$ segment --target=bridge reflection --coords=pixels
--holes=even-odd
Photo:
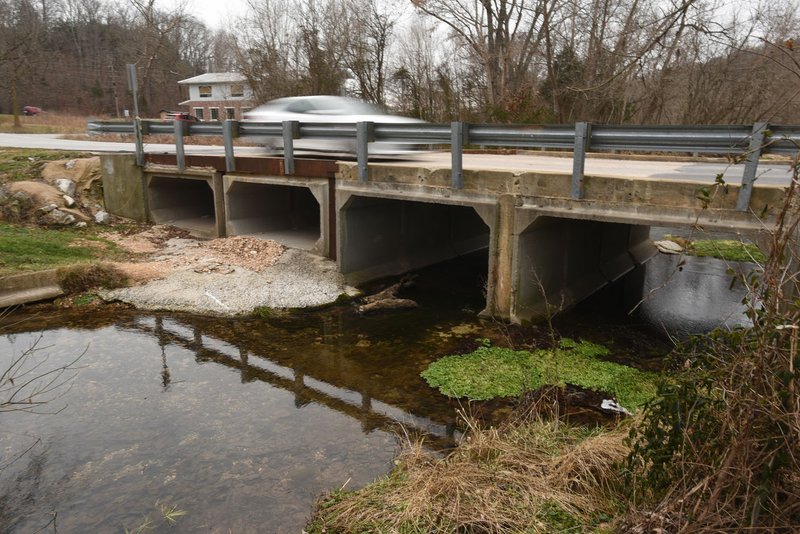
[[[356,384],[357,380],[352,381],[345,387],[331,383],[330,372],[325,372],[326,365],[341,366],[340,358],[332,358],[325,363],[326,358],[314,358],[315,366],[320,372],[310,371],[303,358],[288,361],[270,357],[240,342],[226,340],[216,332],[212,335],[190,320],[156,316],[139,316],[120,324],[120,328],[146,333],[156,338],[161,350],[162,367],[161,374],[162,384],[165,388],[172,384],[166,349],[170,345],[191,351],[198,363],[213,362],[239,371],[242,383],[259,382],[293,393],[295,406],[300,409],[311,403],[319,404],[360,421],[364,433],[380,430],[397,433],[406,432],[413,436],[418,436],[435,449],[449,448],[461,436],[454,420],[435,420],[427,415],[420,415],[377,398],[374,391],[380,389],[378,382],[366,387]],[[235,332],[229,330],[230,337],[237,337]]]

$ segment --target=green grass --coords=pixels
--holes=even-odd
[[[123,254],[117,245],[107,240],[98,237],[86,231],[67,229],[61,230],[30,228],[0,223],[0,276],[24,272],[42,270],[89,262],[100,258],[107,260]],[[98,243],[94,247],[91,243]]]
[[[90,154],[78,152],[30,149],[1,148],[0,153],[0,177],[12,181],[34,180],[40,178],[43,165],[49,161],[90,157]]]
[[[518,396],[526,390],[534,390],[545,385],[561,385],[570,384],[591,390],[610,394],[622,405],[633,411],[655,396],[657,375],[601,359],[610,353],[607,348],[585,341],[577,342],[564,338],[557,349],[531,352],[486,346],[480,347],[470,354],[447,356],[434,362],[420,375],[431,385],[449,397],[463,397],[475,400]]]

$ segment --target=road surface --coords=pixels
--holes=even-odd
[[[712,183],[718,174],[723,174],[725,181],[734,184],[740,183],[745,164],[735,164],[695,161],[646,161],[639,159],[590,158],[586,159],[585,174],[590,175],[655,180],[682,180]],[[516,172],[556,172],[564,174],[572,174],[572,158],[565,157],[523,154],[513,155],[478,154],[463,154],[463,168],[474,170],[492,170]],[[58,134],[14,134],[0,133],[0,147],[8,147],[96,152],[133,153],[135,148],[132,142],[117,142],[62,139]],[[785,163],[763,162],[759,165],[757,184],[770,185],[787,185],[791,177],[791,166]],[[421,152],[401,161],[392,161],[392,165],[450,168],[450,154]],[[224,155],[224,148],[220,146],[185,145],[185,153],[199,155]],[[149,153],[175,153],[174,144],[145,144],[145,151]],[[255,156],[264,155],[264,149],[257,147],[235,147],[235,154],[242,156]]]

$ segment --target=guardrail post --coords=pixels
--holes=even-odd
[[[223,122],[223,136],[225,152],[226,170],[228,172],[235,171],[235,161],[233,143],[233,139],[238,136],[238,121],[228,119]]]
[[[465,133],[467,128],[463,122],[451,122],[451,158],[452,180],[452,189],[463,189],[463,146],[467,141]]]
[[[756,179],[756,175],[765,135],[769,127],[768,123],[764,122],[759,122],[754,124],[752,132],[740,189],[737,201],[737,210],[743,212],[748,210],[752,193],[753,185]]]
[[[299,137],[299,121],[283,121],[282,124],[283,146],[284,154],[284,174],[291,175],[295,173],[294,155],[293,140]]]
[[[370,122],[357,122],[356,139],[357,161],[359,180],[362,182],[368,182],[368,153],[369,143],[374,141],[374,123]]]
[[[144,166],[144,157],[143,134],[143,127],[141,118],[135,116],[133,126],[134,124],[135,150],[135,156],[136,164],[141,167]]]
[[[188,122],[176,120],[173,122],[176,151],[176,161],[179,172],[183,172],[186,168],[184,145],[184,134],[187,133],[188,127]]]
[[[591,125],[586,122],[577,122],[575,126],[574,153],[573,158],[573,169],[571,185],[571,198],[577,200],[583,198],[583,186],[586,154],[589,144],[591,133]]]

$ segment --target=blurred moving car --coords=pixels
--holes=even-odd
[[[277,122],[290,121],[322,123],[354,124],[358,122],[391,123],[423,123],[423,120],[388,114],[375,105],[353,98],[338,96],[316,95],[312,96],[286,97],[270,101],[245,113],[244,120],[258,122]],[[293,144],[295,150],[356,154],[356,141],[352,139],[296,139]],[[412,143],[376,141],[369,144],[369,155],[374,156],[391,156],[408,154],[420,149],[419,145]],[[265,138],[259,140],[271,152],[281,152],[283,148],[283,138]]]
[[[23,115],[30,116],[34,116],[38,115],[42,113],[42,109],[38,107],[34,106],[24,106],[23,109]]]

